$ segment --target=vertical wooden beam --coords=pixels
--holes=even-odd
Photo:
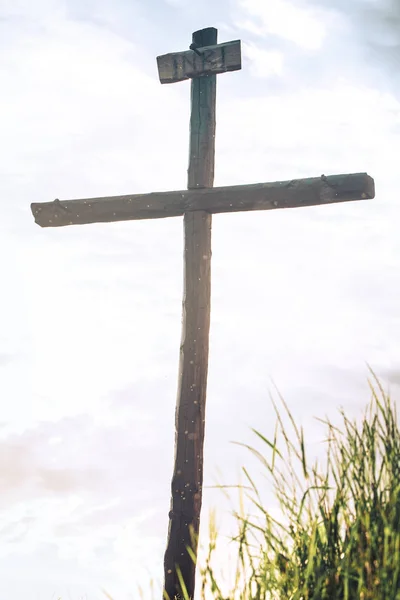
[[[176,410],[175,459],[171,490],[172,495],[167,547],[164,560],[165,580],[164,589],[170,599],[184,598],[177,574],[178,566],[190,598],[194,598],[196,566],[187,550],[189,546],[196,557],[202,498],[203,470],[203,455],[209,343],[211,276],[211,214],[201,211],[184,214],[184,281],[183,314],[178,390]],[[188,189],[213,187],[215,147],[216,75],[192,79],[191,90],[190,149],[188,175]],[[212,27],[193,33],[192,43],[199,47],[217,44],[217,30]]]
[[[191,109],[190,132],[190,146],[188,176],[188,189],[213,187],[214,179],[215,147],[216,113],[216,75],[210,75],[191,79]],[[200,47],[206,45],[212,38],[217,44],[217,30],[212,27],[193,33],[192,43]]]

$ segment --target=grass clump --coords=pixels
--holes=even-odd
[[[277,424],[273,441],[254,430],[255,434],[264,446],[265,453],[246,446],[262,463],[279,504],[281,517],[276,519],[264,505],[259,490],[247,470],[243,469],[249,492],[242,489],[256,512],[248,516],[241,511],[235,514],[239,528],[238,535],[231,539],[238,555],[233,587],[228,596],[222,594],[213,566],[213,556],[218,545],[216,527],[211,523],[211,540],[205,564],[200,569],[201,598],[224,600],[400,600],[400,434],[395,406],[377,380],[371,383],[372,398],[360,424],[347,418],[342,409],[343,426],[337,428],[329,420],[321,421],[328,430],[326,463],[322,470],[316,461],[310,468],[307,459],[303,430],[298,428],[285,402],[281,399],[292,430],[289,434],[275,405]]]

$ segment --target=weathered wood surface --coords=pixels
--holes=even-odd
[[[215,147],[216,115],[216,76],[212,75],[199,79],[193,79],[191,83],[191,102],[190,135],[188,177],[188,189],[213,188],[214,177]],[[217,29],[209,28],[193,34],[193,39],[200,40],[217,39]]]
[[[36,223],[42,227],[52,227],[83,224],[181,216],[188,212],[203,210],[211,214],[244,211],[265,210],[302,207],[375,198],[374,180],[365,173],[357,173],[257,184],[164,192],[86,199],[58,201],[30,204]]]
[[[171,487],[171,504],[169,516],[170,520],[167,545],[164,561],[165,581],[165,588],[171,600],[179,589],[179,582],[176,571],[176,564],[180,569],[188,592],[194,592],[196,567],[186,549],[187,545],[197,554],[197,537],[199,532],[202,497],[203,469],[203,452],[208,365],[210,314],[211,242],[211,215],[200,211],[195,213],[187,213],[184,218],[185,239],[184,282],[183,315],[177,402],[175,418],[175,447],[174,469]],[[191,540],[191,530],[196,536]],[[189,597],[194,598],[193,593],[189,593]]]
[[[241,69],[241,44],[240,40],[237,40],[217,45],[208,45],[202,48],[199,43],[199,54],[192,50],[167,54],[157,57],[159,79],[162,84],[172,83],[213,74],[214,75]]]
[[[175,434],[176,444],[171,493],[170,523],[164,562],[164,588],[171,600],[178,594],[184,598],[177,574],[176,565],[180,569],[189,598],[194,598],[196,565],[188,551],[188,546],[197,557],[198,539],[202,498],[203,472],[203,455],[209,344],[211,280],[211,213],[200,211],[186,212],[184,216],[184,287],[182,329],[176,413]],[[216,108],[216,75],[194,79],[191,88],[190,146],[188,176],[188,188],[212,188],[214,179]],[[209,28],[193,33],[193,42],[199,46],[217,42],[217,29]]]

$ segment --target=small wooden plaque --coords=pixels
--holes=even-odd
[[[233,41],[212,46],[208,46],[198,49],[199,54],[192,50],[181,52],[168,54],[157,57],[159,77],[162,84],[178,82],[193,78],[214,74],[214,75],[241,69],[241,44],[240,40]]]

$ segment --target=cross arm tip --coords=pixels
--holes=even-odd
[[[37,217],[40,210],[40,204],[36,203],[31,203],[30,206],[31,212],[34,219],[35,223],[41,226],[42,226],[39,221],[38,223]]]
[[[375,196],[375,183],[373,178],[365,172],[360,173],[356,173],[326,176],[321,174],[321,179],[324,185],[321,191],[323,198],[327,191],[328,195],[333,193],[337,200],[335,201],[352,200],[360,200],[373,199]]]
[[[360,183],[361,199],[371,199],[375,198],[375,182],[373,178],[366,172],[358,174],[359,180],[360,178]],[[357,175],[354,176],[357,178]]]
[[[369,174],[365,173],[367,188],[366,192],[367,198],[371,199],[375,198],[375,183],[374,178],[372,178]]]
[[[48,202],[41,202],[43,203],[34,202],[30,204],[30,208],[36,224],[43,228],[46,227],[53,227],[57,225],[57,223],[53,221],[52,217],[54,212],[61,204],[59,199],[55,199],[54,201]]]

